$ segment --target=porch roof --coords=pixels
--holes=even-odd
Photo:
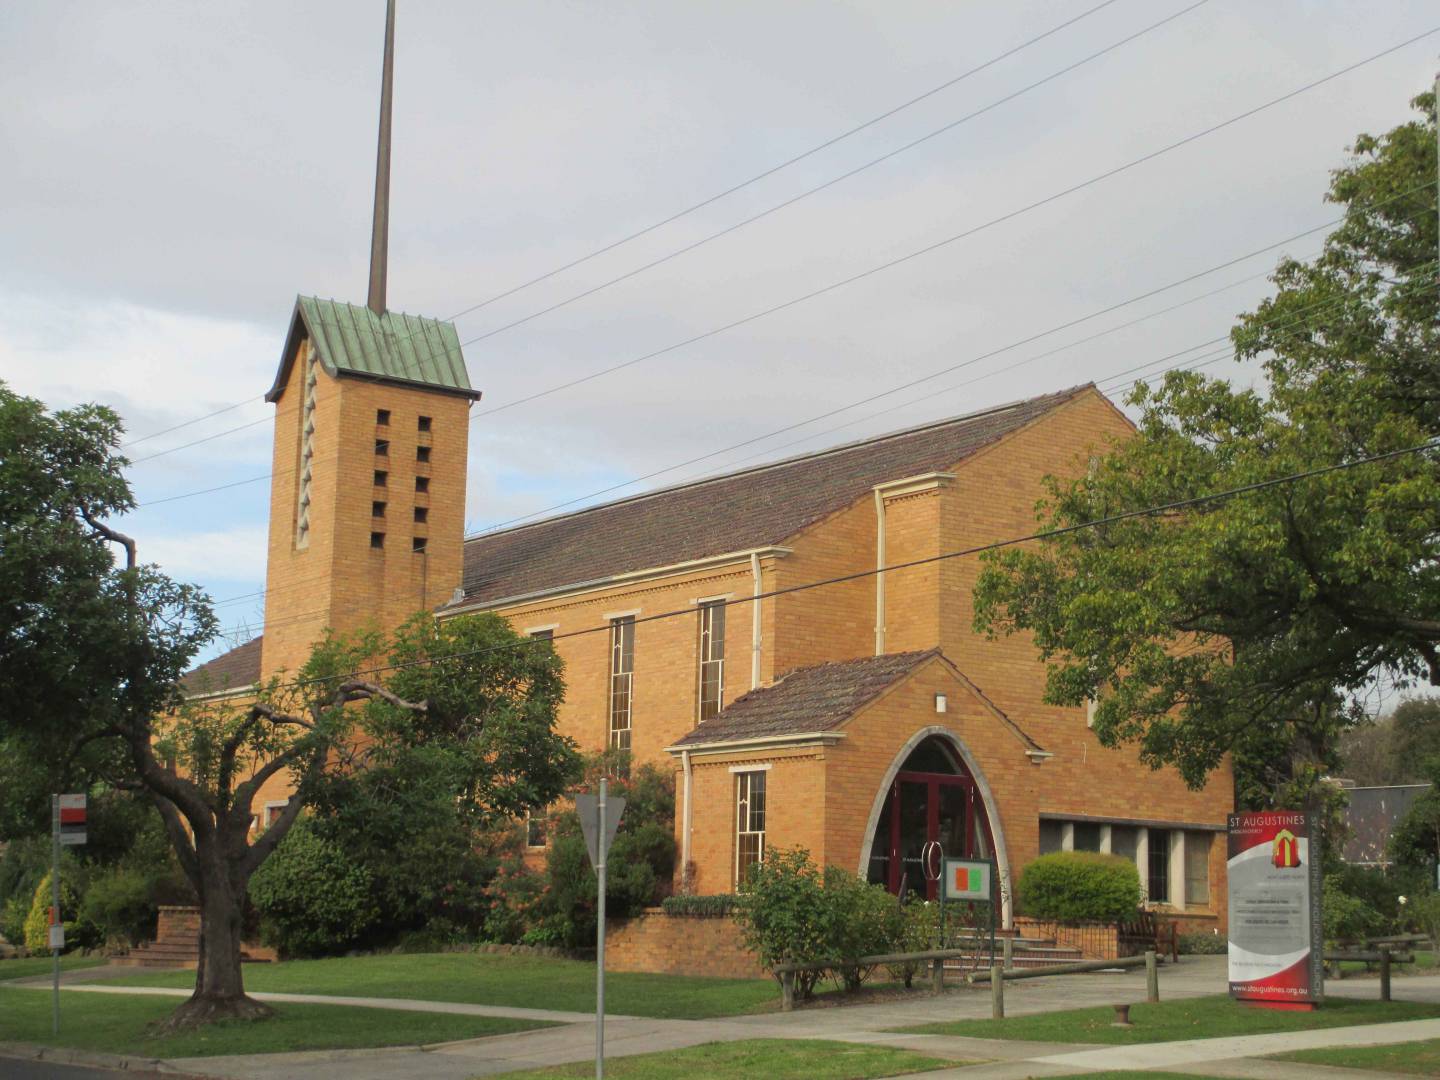
[[[721,742],[736,742],[834,730],[880,694],[929,659],[940,654],[939,648],[827,663],[790,672],[772,685],[747,692],[711,719],[692,730],[675,744],[677,748]]]

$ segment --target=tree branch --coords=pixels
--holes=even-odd
[[[270,855],[291,829],[304,806],[304,802],[297,787],[279,816],[264,833],[254,843],[249,846],[239,863],[238,870],[246,880],[264,861]],[[321,758],[317,755],[317,765]]]
[[[151,789],[148,793],[161,816],[167,833],[183,870],[198,892],[201,887],[201,878],[200,869],[192,838],[182,822],[180,814],[173,802]]]
[[[91,528],[99,535],[108,540],[124,547],[127,557],[126,570],[134,570],[137,565],[137,545],[134,539],[109,527],[95,518],[87,508],[81,506],[80,511],[82,517]]]

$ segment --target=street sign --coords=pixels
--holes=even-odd
[[[602,853],[597,851],[598,813],[598,799],[596,795],[583,794],[575,796],[575,803],[591,864],[598,867]],[[613,842],[626,802],[624,798],[607,795],[604,850],[603,854],[607,854]]]
[[[990,902],[993,898],[993,863],[987,860],[971,860],[947,857],[944,861],[943,894],[945,899]]]
[[[63,950],[65,947],[65,937],[63,924],[51,924],[48,929],[48,948],[52,950]]]
[[[61,844],[67,846],[82,845],[86,844],[86,794],[81,794],[59,795],[59,839]]]

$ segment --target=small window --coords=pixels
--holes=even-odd
[[[432,428],[432,421],[430,416],[418,416],[418,431],[423,432],[430,432]]]
[[[1162,829],[1148,829],[1147,899],[1153,903],[1170,903],[1169,875],[1170,853],[1170,831]]]
[[[722,706],[724,686],[724,645],[726,605],[723,600],[699,605],[698,680],[698,718],[701,723],[717,715]]]
[[[1063,838],[1063,828],[1061,822],[1052,820],[1042,819],[1039,823],[1039,853],[1043,855],[1062,850]]]
[[[1117,825],[1112,826],[1111,845],[1111,853],[1134,861],[1138,847],[1138,829],[1133,826],[1126,826]]]
[[[1101,825],[1091,822],[1075,822],[1073,828],[1073,850],[1078,851],[1099,852],[1101,845]]]
[[[431,448],[427,446],[417,446],[416,451],[416,460],[420,463],[429,463],[431,459]]]
[[[370,547],[373,549],[383,549],[384,545],[385,533],[372,531],[370,535]]]
[[[430,478],[421,476],[415,477],[415,491],[418,493],[428,493],[429,490]]]
[[[532,639],[548,641],[552,641],[554,636],[554,632],[553,628],[546,628],[532,631],[528,636]]]
[[[416,506],[413,511],[414,519],[414,523],[426,523],[428,518],[428,508]]]
[[[737,828],[735,881],[737,886],[744,883],[752,867],[763,862],[765,843],[766,789],[766,771],[737,773]]]
[[[376,456],[388,456],[389,450],[389,441],[384,439],[377,439],[374,444]]]
[[[530,848],[541,848],[546,846],[547,840],[546,818],[543,812],[527,811],[525,820],[526,832],[526,845]]]
[[[1193,831],[1185,833],[1185,906],[1207,906],[1210,901],[1209,874],[1209,861],[1212,839],[1211,833]]]
[[[372,517],[377,518],[383,518],[385,515],[387,503],[377,500],[372,502]]]
[[[383,487],[387,486],[388,474],[385,470],[374,470],[374,485],[378,487]]]
[[[412,551],[416,553],[425,553],[427,545],[427,539],[423,537],[414,537],[412,541]]]
[[[387,409],[377,409],[376,422],[378,426],[388,426],[390,422],[391,412]]]
[[[627,616],[610,620],[610,652],[609,748],[618,751],[629,751],[631,747],[635,634],[635,616]]]

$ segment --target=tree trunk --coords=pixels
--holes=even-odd
[[[218,849],[228,846],[217,837],[197,844],[198,879],[196,885],[201,911],[199,957],[194,994],[158,1027],[164,1032],[195,1028],[219,1019],[260,1019],[274,1014],[270,1007],[247,996],[244,990],[241,957],[241,943],[246,882]]]

